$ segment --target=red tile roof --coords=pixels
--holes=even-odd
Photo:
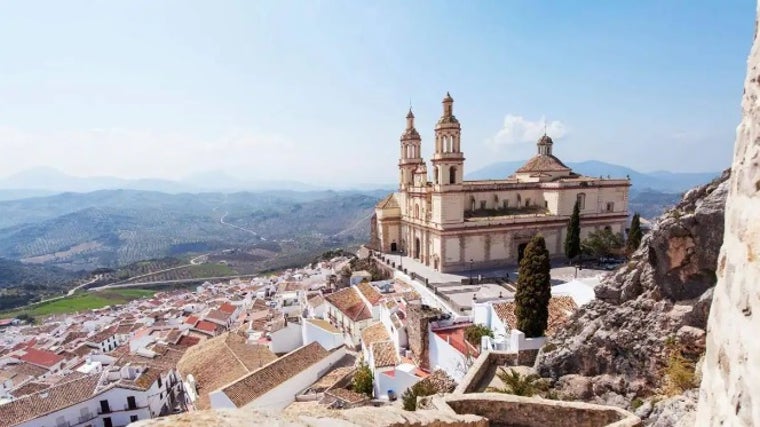
[[[51,352],[30,347],[25,350],[25,354],[19,358],[19,359],[32,364],[49,368],[64,360],[64,357]]]
[[[219,309],[220,311],[225,313],[229,315],[233,314],[236,310],[236,306],[233,305],[229,303],[226,302],[220,306]]]
[[[211,333],[215,333],[217,329],[217,328],[221,328],[219,325],[211,322],[205,321],[199,321],[195,326],[196,329],[206,332]]]
[[[325,297],[328,302],[340,311],[346,316],[353,321],[359,321],[369,319],[372,317],[371,311],[360,297],[359,292],[355,287],[348,287],[340,290]]]
[[[193,315],[189,316],[188,316],[184,323],[187,324],[194,326],[199,320],[199,318]]]
[[[469,355],[478,356],[480,351],[477,347],[472,346],[469,342],[466,341],[464,332],[467,326],[461,326],[455,328],[435,331],[436,335],[445,341],[460,353],[464,355]]]
[[[357,289],[368,301],[373,306],[378,304],[382,298],[382,295],[376,290],[374,286],[367,282],[362,282],[356,286]]]

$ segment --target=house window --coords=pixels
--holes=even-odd
[[[136,409],[137,405],[136,404],[136,400],[134,396],[128,396],[127,399],[127,403],[128,409],[133,410],[131,409]]]
[[[579,193],[577,196],[577,202],[581,211],[584,210],[585,210],[585,203],[586,197],[585,193]]]
[[[112,421],[110,417],[106,417],[104,418],[103,419],[103,423],[104,427],[113,427]]]
[[[130,423],[138,421],[139,419],[138,415],[131,415],[130,418]]]
[[[101,413],[110,413],[111,411],[110,406],[108,400],[102,400],[101,399],[100,404]]]
[[[486,201],[480,201],[480,209],[486,209]]]
[[[158,382],[158,387],[161,388],[162,386],[162,381],[160,375],[157,380]]]
[[[612,202],[607,202],[606,207],[607,212],[613,212],[614,210],[614,203]]]

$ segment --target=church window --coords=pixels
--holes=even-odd
[[[525,207],[529,207],[530,205],[530,198],[526,198],[525,201]]]
[[[485,210],[486,208],[486,201],[480,201],[480,209],[481,209]]]
[[[509,207],[509,200],[503,200],[503,208],[505,208],[505,209]]]
[[[419,219],[420,217],[420,208],[418,204],[415,204],[414,213],[414,217],[415,219]]]
[[[547,208],[548,208],[548,201],[544,201],[544,207]]]
[[[434,168],[434,180],[435,184],[439,184],[439,170],[436,166],[436,168]]]
[[[450,184],[454,184],[456,183],[457,175],[456,177],[457,171],[457,170],[455,166],[451,166],[449,172],[449,182]]]
[[[493,197],[494,203],[494,208],[497,209],[499,205],[499,199],[498,195],[495,194]]]
[[[585,203],[586,197],[585,193],[579,193],[577,196],[577,200],[579,207],[579,208],[581,211],[585,210]]]
[[[476,209],[476,202],[473,196],[472,198],[471,196],[470,201],[470,210],[474,212]]]
[[[517,200],[517,201],[518,206],[521,202],[521,198],[520,194],[517,194],[516,198]]]
[[[613,212],[614,210],[614,203],[612,202],[607,202],[606,207],[607,212]]]

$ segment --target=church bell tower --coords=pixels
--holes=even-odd
[[[414,117],[411,107],[406,117],[406,128],[402,134],[400,139],[401,145],[401,152],[399,164],[400,174],[400,184],[399,189],[402,191],[414,185],[414,175],[415,171],[420,165],[424,164],[421,154],[421,137],[414,125]]]
[[[447,223],[460,223],[464,221],[464,203],[461,195],[464,173],[464,158],[461,148],[461,126],[453,112],[453,106],[454,100],[448,92],[442,102],[443,106],[443,113],[435,126],[435,152],[432,160],[434,193],[432,198],[433,208],[433,221],[440,224]]]

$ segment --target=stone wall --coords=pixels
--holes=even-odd
[[[470,368],[468,372],[459,384],[453,394],[475,393],[480,389],[484,378],[493,376],[497,368],[503,366],[532,366],[535,361],[539,350],[530,350],[517,353],[511,352],[495,351],[491,351],[483,353],[478,357]]]
[[[760,425],[760,341],[753,336],[760,328],[760,68],[760,44],[758,40],[756,22],[754,42],[750,54],[742,104],[743,118],[738,128],[725,219],[725,235],[718,264],[718,283],[715,289],[708,325],[707,348],[702,372],[703,376],[696,419],[698,426],[745,426]]]
[[[641,425],[641,420],[629,412],[616,408],[579,402],[567,402],[525,397],[496,393],[478,393],[478,394],[435,396],[423,404],[426,408],[435,409],[443,413],[452,410],[457,414],[472,414],[487,418],[492,426],[506,426],[537,427],[541,426],[564,427],[633,427]]]
[[[437,318],[440,312],[427,306],[416,304],[410,304],[407,309],[407,329],[409,348],[413,353],[415,361],[423,368],[429,368],[429,351],[428,332],[430,319]]]

